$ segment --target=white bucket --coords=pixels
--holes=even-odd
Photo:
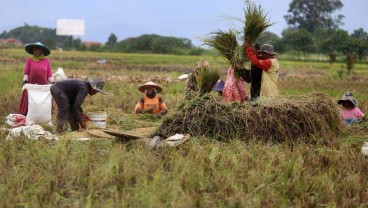
[[[106,128],[106,123],[107,113],[105,112],[92,112],[87,114],[88,116],[95,125],[101,128]]]

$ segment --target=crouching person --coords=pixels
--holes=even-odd
[[[162,98],[156,95],[162,91],[162,88],[153,82],[148,82],[138,88],[138,90],[146,94],[145,95],[145,96],[140,99],[136,104],[134,112],[137,113],[149,113],[154,115],[159,118],[166,114],[167,114],[168,110]]]
[[[57,121],[56,132],[61,133],[65,131],[64,126],[69,121],[72,131],[79,130],[80,126],[83,128],[86,128],[83,111],[81,107],[85,99],[88,94],[92,96],[100,92],[104,94],[107,94],[103,89],[105,82],[100,78],[94,80],[89,76],[87,81],[77,80],[65,80],[57,82],[51,86],[50,90],[53,98],[56,103],[58,108]]]

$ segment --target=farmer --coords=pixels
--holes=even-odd
[[[167,114],[168,110],[167,107],[162,98],[156,95],[162,91],[162,88],[153,82],[150,81],[142,85],[138,88],[139,91],[145,93],[145,96],[140,99],[136,104],[134,112],[137,113],[149,113],[156,116],[157,118],[161,118],[163,115]]]
[[[257,58],[257,54],[255,50],[250,44],[246,44],[246,53],[249,60],[251,61],[252,65],[254,65],[258,67],[264,71],[262,75],[261,87],[260,94],[261,98],[263,96],[269,97],[267,96],[276,96],[279,94],[277,86],[277,82],[279,66],[278,60],[276,59],[276,55],[273,50],[273,46],[269,44],[265,44],[261,46],[260,52],[261,56]]]
[[[258,67],[253,64],[251,64],[251,73],[250,71],[251,77],[251,81],[250,92],[251,96],[250,101],[255,101],[259,98],[260,94],[261,85],[262,75],[262,69]],[[260,53],[259,55],[260,46],[257,42],[255,45],[254,43],[254,47],[257,57],[258,55],[258,59],[261,55]]]
[[[344,121],[344,124],[348,125],[356,123],[359,123],[364,117],[364,113],[357,107],[358,103],[351,93],[350,92],[346,92],[342,97],[342,98],[338,100],[338,104],[341,106],[340,109],[340,114]]]
[[[57,82],[51,86],[50,90],[53,97],[58,107],[57,122],[56,132],[61,133],[65,131],[64,126],[68,121],[70,125],[72,130],[79,130],[79,126],[86,129],[85,119],[86,119],[81,106],[83,103],[85,98],[88,94],[92,96],[100,92],[104,94],[107,94],[103,89],[105,82],[100,78],[94,80],[90,77],[88,77],[87,81],[77,80],[76,79],[70,80],[64,80]]]
[[[25,62],[23,81],[22,85],[26,84],[26,83],[42,85],[46,85],[54,82],[52,75],[52,70],[50,62],[44,57],[50,55],[50,51],[47,46],[43,45],[40,41],[36,43],[28,44],[25,47],[25,51],[33,56],[29,58]],[[25,88],[23,91],[21,100],[18,112],[23,115],[27,115],[28,111],[28,96],[27,91]]]
[[[235,70],[240,68],[241,67],[237,65],[235,66],[232,65],[228,67],[227,76],[222,94],[224,103],[225,102],[236,102],[243,103],[249,99],[249,98],[245,90],[245,87],[243,79],[239,76],[237,76]]]
[[[192,99],[196,91],[198,91],[197,84],[197,79],[200,79],[198,72],[200,70],[207,70],[209,65],[207,61],[205,60],[200,60],[202,61],[198,61],[195,66],[195,70],[190,74],[186,83],[185,92],[185,98],[189,100],[190,99]]]

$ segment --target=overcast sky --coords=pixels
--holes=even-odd
[[[26,23],[32,26],[36,25],[41,27],[56,28],[56,23],[57,19],[84,19],[85,23],[85,35],[78,37],[85,41],[91,41],[106,42],[110,34],[113,33],[117,36],[119,41],[129,37],[136,37],[143,34],[154,34],[187,38],[191,39],[196,46],[201,44],[200,38],[204,37],[208,34],[219,29],[226,30],[230,28],[242,29],[240,24],[235,18],[242,19],[244,14],[243,9],[245,5],[244,0],[129,0],[49,0],[45,1],[15,0],[3,0],[0,9],[0,32],[10,30],[22,26]],[[343,20],[344,24],[341,28],[346,30],[350,33],[356,29],[361,28],[368,32],[368,23],[366,14],[368,7],[368,0],[342,0],[344,8],[335,14],[341,14],[345,16]],[[287,27],[284,17],[287,13],[291,0],[253,0],[254,3],[261,6],[267,12],[270,19],[274,24],[268,30],[280,36],[282,31]]]

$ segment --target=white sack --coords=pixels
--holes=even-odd
[[[52,125],[52,119],[51,115],[52,109],[52,98],[50,90],[51,85],[42,85],[30,84],[26,84],[23,86],[23,90],[27,88],[28,94],[28,112],[26,118],[28,121],[32,121],[36,123],[37,124],[43,124],[47,123]]]

